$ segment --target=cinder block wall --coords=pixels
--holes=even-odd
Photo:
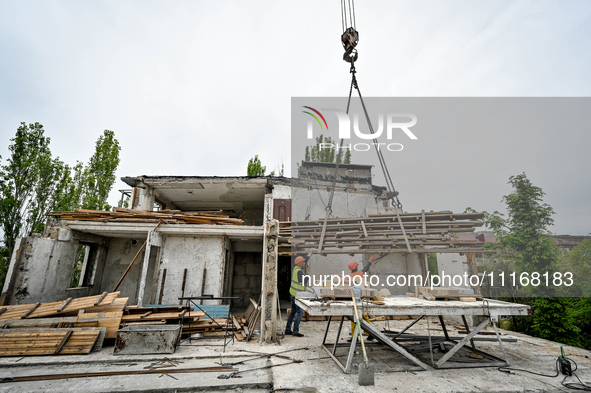
[[[239,296],[239,300],[233,301],[233,305],[239,307],[243,307],[247,306],[249,302],[249,298],[253,298],[258,303],[261,291],[262,269],[262,253],[256,252],[235,252],[233,279],[232,292],[232,296]]]

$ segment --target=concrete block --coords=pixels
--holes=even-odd
[[[61,228],[59,228],[58,231],[58,238],[56,238],[60,241],[70,241],[72,238],[72,231],[67,229]]]
[[[250,279],[251,284],[252,288],[256,289],[257,291],[260,289],[262,281],[262,277],[259,275],[257,275]]]
[[[234,276],[244,276],[245,274],[245,268],[243,265],[239,265],[235,264],[234,267]]]
[[[262,265],[260,264],[250,264],[246,265],[246,275],[251,276],[260,276],[262,273]]]
[[[233,283],[234,288],[239,289],[244,289],[248,287],[248,285],[249,281],[247,277],[243,276],[239,276],[234,278],[234,285]]]

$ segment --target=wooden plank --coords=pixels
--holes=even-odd
[[[63,338],[56,349],[54,353],[55,354],[59,354],[65,345],[68,340],[71,336],[73,332],[72,330],[68,330],[65,334]]]
[[[25,327],[42,326],[46,325],[50,326],[54,324],[65,323],[70,323],[77,322],[78,318],[76,317],[63,317],[59,318],[45,318],[18,320],[13,320],[0,322],[2,326],[13,327]]]
[[[118,330],[122,320],[123,315],[123,311],[117,311],[113,312],[87,313],[80,314],[78,317],[78,323],[98,322],[98,327],[103,327],[107,328],[105,338],[107,339],[116,338]]]
[[[93,348],[101,332],[98,330],[90,328],[72,328],[68,329],[48,329],[0,330],[0,356],[22,356],[45,355],[54,355],[61,342],[64,341],[64,332],[71,331],[70,336],[60,350],[58,354],[82,354],[89,353]]]
[[[368,237],[368,235],[366,227],[364,221],[361,221],[361,225],[363,230],[363,232],[366,238]]]
[[[206,265],[206,263],[208,262],[204,261],[204,265],[202,278],[201,289],[201,297],[205,296],[204,295],[205,286],[206,272],[207,272]],[[203,300],[200,300],[200,305],[203,304]]]
[[[426,300],[435,301],[436,299],[437,298],[430,293],[428,292],[423,292],[422,295]]]
[[[421,212],[421,220],[422,224],[423,234],[426,234],[426,227],[425,212],[423,209]]]
[[[161,281],[159,298],[158,303],[159,305],[162,304],[163,293],[166,276],[167,269],[163,269],[162,279]]]
[[[117,290],[124,279],[135,262],[144,250],[146,246],[147,242],[147,239],[142,245],[121,277],[117,283],[113,290],[113,292],[117,291]]]
[[[41,304],[42,303],[38,302],[31,307],[23,314],[22,314],[21,318],[26,318],[32,314]]]
[[[63,311],[68,305],[72,300],[73,298],[71,297],[67,299],[63,302],[63,303],[57,310],[58,313]]]
[[[125,308],[128,302],[129,298],[125,297],[126,298],[118,298],[114,300],[112,304],[108,305],[101,306],[97,306],[90,309],[88,310],[96,313],[106,311],[123,311]]]
[[[254,331],[254,328],[259,318],[261,312],[261,308],[259,306],[256,311],[255,317],[252,319],[252,323],[250,324],[249,325],[249,333],[247,337],[247,341],[249,341]]]
[[[159,321],[154,321],[134,322],[124,322],[120,325],[122,326],[126,326],[145,325],[162,325],[167,323],[167,321],[166,320],[163,320]]]
[[[100,304],[105,298],[108,294],[107,290],[100,295],[100,296],[95,302],[93,305],[96,306]]]
[[[182,299],[184,296],[185,289],[186,283],[187,273],[187,269],[185,268],[183,273],[183,277],[180,296]]]
[[[121,319],[123,322],[136,321],[156,320],[167,319],[182,319],[180,313],[155,313],[143,318],[139,315],[123,315]],[[205,313],[198,311],[193,311],[185,314],[185,318],[197,318],[204,317]]]

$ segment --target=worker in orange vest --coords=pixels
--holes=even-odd
[[[371,256],[368,263],[362,270],[358,270],[358,265],[359,265],[357,261],[353,260],[349,262],[348,267],[351,272],[348,276],[351,281],[351,286],[353,286],[354,278],[355,276],[359,276],[363,277],[369,270],[375,258],[374,256]],[[351,338],[354,333],[356,328],[356,324],[351,320]],[[370,323],[369,316],[367,315],[363,315],[363,319],[368,323]],[[367,340],[373,340],[373,337],[369,336]],[[364,332],[364,335],[368,335],[368,334]],[[345,280],[346,283],[349,280]],[[348,340],[350,343],[351,339]]]

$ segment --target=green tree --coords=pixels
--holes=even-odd
[[[508,251],[503,253],[504,258],[514,263],[518,278],[522,272],[531,274],[535,272],[541,275],[547,273],[551,276],[557,268],[558,251],[547,227],[552,225],[554,212],[551,206],[543,202],[544,193],[540,187],[534,186],[524,173],[509,178],[513,191],[501,199],[506,203],[508,214],[506,218],[501,214],[496,212],[485,217],[488,226],[492,228],[499,243],[488,247],[500,248]],[[558,293],[541,286],[536,287],[528,286],[524,292],[537,297],[524,299],[513,299],[530,305],[532,309],[532,317],[522,317],[524,323],[520,330],[538,337],[573,345],[581,345],[580,327],[578,326],[572,299],[547,297]],[[519,329],[518,325],[513,327]]]
[[[71,210],[81,207],[100,210],[110,208],[106,201],[115,179],[115,171],[119,163],[119,145],[112,131],[106,130],[97,142],[95,152],[85,168],[79,161],[73,168],[53,157],[49,148],[50,138],[46,137],[43,126],[38,123],[27,124],[21,123],[9,147],[10,156],[0,167],[0,223],[2,227],[4,245],[0,250],[0,287],[2,286],[10,258],[13,252],[16,238],[43,231],[47,213],[53,210]]]
[[[514,261],[516,268],[523,272],[537,272],[541,274],[554,271],[558,255],[556,246],[547,227],[553,224],[554,209],[543,201],[544,193],[540,187],[534,186],[524,173],[519,175],[510,177],[509,182],[513,188],[513,192],[503,197],[502,201],[506,203],[507,207],[508,217],[496,212],[485,217],[487,225],[492,229],[499,242],[495,247],[513,250],[503,256],[507,259]]]
[[[305,149],[305,161],[312,162],[317,162],[336,163],[338,159],[338,154],[334,146],[335,142],[329,137],[324,138],[322,134],[316,138],[316,144],[312,146],[307,146]],[[351,151],[347,148],[344,153],[344,158],[342,158],[342,163],[346,164],[350,164],[351,158]],[[327,147],[331,145],[334,147]]]
[[[65,164],[61,172],[56,189],[54,211],[71,211],[77,208],[81,207],[83,191],[84,167],[80,161],[75,166],[71,167]]]
[[[10,156],[5,164],[0,167],[0,198],[1,202],[0,219],[2,225],[4,245],[8,255],[12,255],[17,236],[30,233],[31,229],[38,229],[39,220],[48,202],[40,199],[48,197],[43,189],[55,176],[56,162],[51,159],[51,153],[49,148],[50,138],[45,137],[43,126],[38,123],[31,124],[21,123],[9,147]]]
[[[106,129],[101,137],[97,140],[94,153],[85,169],[82,183],[83,187],[82,208],[93,210],[110,210],[110,206],[107,202],[108,195],[115,181],[115,173],[120,161],[119,157],[120,147],[119,143],[115,137],[114,132]]]
[[[265,175],[266,167],[262,165],[260,160],[256,154],[255,157],[249,160],[247,168],[247,176],[252,177],[264,176]]]

